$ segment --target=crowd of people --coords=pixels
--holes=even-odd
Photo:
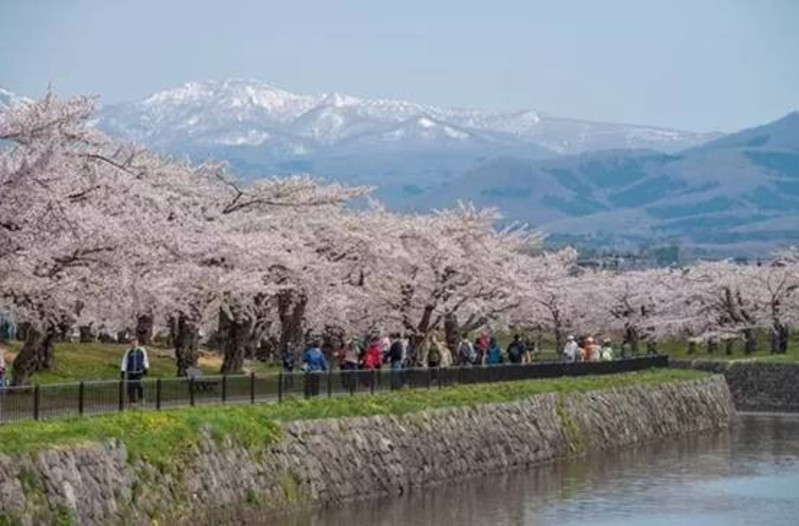
[[[538,346],[516,333],[505,349],[501,347],[497,338],[487,331],[483,331],[473,341],[465,333],[455,348],[451,349],[434,335],[428,340],[416,346],[411,339],[399,334],[356,336],[334,349],[324,349],[320,340],[311,340],[302,355],[301,370],[309,372],[321,372],[336,368],[342,370],[366,370],[386,368],[397,370],[413,367],[490,366],[505,364],[523,364],[532,362]],[[588,361],[612,361],[616,355],[609,338],[604,338],[600,346],[597,339],[590,336],[579,338],[569,336],[560,357],[565,362]],[[288,372],[295,371],[295,354],[287,349],[283,355],[284,369]]]
[[[500,346],[498,338],[483,330],[473,341],[464,333],[453,351],[434,335],[416,346],[411,339],[399,334],[373,335],[352,338],[335,348],[323,346],[321,340],[312,338],[302,354],[300,370],[309,373],[319,373],[337,369],[344,371],[365,371],[386,369],[396,373],[405,369],[418,367],[441,368],[454,366],[471,367],[525,364],[533,362],[538,346],[516,333],[505,349]],[[590,336],[579,338],[570,335],[558,358],[565,362],[583,362],[610,361],[617,357],[610,340],[605,337],[600,345],[597,339]],[[287,349],[283,354],[283,367],[286,372],[296,372],[295,353]],[[314,396],[319,393],[320,377],[312,374],[306,384],[307,395]],[[371,382],[371,375],[354,375],[341,380],[354,388],[358,381]],[[401,374],[392,374],[392,381],[401,381]]]
[[[614,351],[610,339],[606,338],[602,340],[602,344],[600,346],[593,337],[589,336],[582,338],[578,341],[575,337],[570,335],[567,340],[562,352],[562,357],[565,362],[573,362],[584,361],[588,362],[603,361],[610,361],[614,359]]]

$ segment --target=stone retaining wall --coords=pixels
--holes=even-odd
[[[734,362],[702,360],[678,360],[670,359],[670,367],[702,370],[722,374],[727,382],[738,410],[778,412],[799,412],[799,364],[792,363]]]
[[[236,524],[264,517],[264,513],[283,511],[297,506],[328,505],[375,496],[400,494],[412,488],[517,468],[545,461],[677,435],[698,433],[728,427],[736,413],[724,378],[716,376],[707,379],[568,395],[542,394],[514,403],[439,410],[395,416],[379,416],[286,423],[280,440],[265,450],[253,451],[230,443],[218,444],[208,438],[197,450],[185,452],[185,462],[179,470],[168,470],[129,459],[124,446],[115,442],[48,451],[30,456],[0,457],[0,522],[27,524],[52,523],[59,519],[81,524]]]

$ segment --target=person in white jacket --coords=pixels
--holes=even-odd
[[[127,382],[129,402],[136,404],[143,398],[144,393],[141,379],[149,373],[149,361],[146,349],[139,345],[138,339],[134,338],[131,342],[130,346],[125,352],[122,359],[120,367],[121,373],[121,378]]]
[[[569,335],[566,343],[563,349],[563,357],[566,362],[574,362],[578,356],[579,347],[573,335]]]

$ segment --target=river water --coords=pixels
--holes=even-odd
[[[604,525],[631,524],[647,526],[664,525],[799,525],[799,415],[742,414],[733,430],[694,437],[669,439],[658,443],[543,465],[515,472],[413,491],[404,496],[354,503],[277,519],[273,524],[325,526],[458,526],[462,525],[527,526],[548,524],[567,525]]]

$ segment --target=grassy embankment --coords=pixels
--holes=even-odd
[[[789,340],[788,351],[784,354],[770,354],[770,343],[766,334],[761,334],[758,339],[757,352],[749,355],[744,354],[742,341],[736,341],[733,347],[733,353],[728,356],[725,352],[724,342],[720,342],[717,351],[712,354],[708,353],[706,345],[700,344],[696,346],[696,352],[688,354],[688,344],[684,341],[675,340],[658,342],[658,350],[675,358],[686,359],[694,359],[726,361],[752,361],[768,363],[792,363],[799,362],[799,336],[795,335]]]
[[[171,464],[201,439],[203,430],[216,438],[226,437],[251,447],[263,447],[277,439],[280,433],[278,422],[321,418],[411,413],[433,408],[471,406],[479,404],[508,402],[547,392],[574,393],[644,384],[648,385],[702,378],[707,374],[696,371],[654,369],[636,373],[522,381],[490,384],[456,386],[438,390],[419,390],[327,399],[304,400],[290,399],[281,404],[266,404],[247,406],[210,406],[158,412],[132,411],[103,416],[38,422],[25,422],[0,425],[0,454],[15,454],[32,452],[50,447],[115,439],[124,442],[133,458],[141,457],[160,464]]]
[[[123,344],[87,343],[78,343],[60,342],[55,345],[55,366],[53,370],[36,373],[32,377],[33,382],[43,384],[89,380],[118,379],[121,359],[127,346]],[[176,368],[173,350],[155,347],[147,347],[150,364],[150,377],[175,377]],[[221,355],[209,353],[200,353],[199,366],[205,374],[218,374],[222,363]],[[246,372],[255,371],[256,373],[274,369],[262,363],[246,361],[245,366]],[[8,353],[7,361],[13,362],[13,358],[22,348],[22,342],[5,343]]]

